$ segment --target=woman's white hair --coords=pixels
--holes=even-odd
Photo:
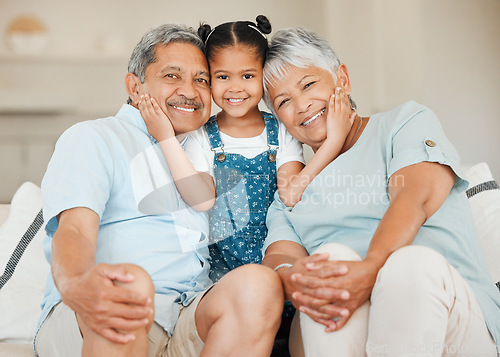
[[[268,91],[268,86],[274,82],[279,81],[286,77],[290,66],[301,68],[316,67],[323,69],[331,73],[335,82],[337,78],[336,73],[341,62],[327,41],[314,32],[310,30],[300,27],[289,27],[276,32],[271,39],[263,71],[264,100],[269,109],[274,112]],[[351,105],[355,106],[351,99]]]

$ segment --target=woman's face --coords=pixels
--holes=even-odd
[[[287,69],[287,75],[281,80],[269,84],[268,91],[272,105],[278,117],[283,123],[292,136],[303,143],[308,144],[315,152],[326,139],[327,132],[326,127],[326,122],[329,100],[336,86],[336,82],[331,73],[323,69],[316,67],[301,68],[290,66]]]

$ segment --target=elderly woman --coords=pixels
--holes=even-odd
[[[321,356],[449,356],[497,356],[496,345],[500,340],[500,295],[486,269],[464,192],[468,185],[461,171],[457,153],[446,137],[435,114],[424,106],[411,101],[392,110],[367,117],[356,116],[351,127],[344,132],[329,132],[327,124],[331,108],[330,99],[336,87],[341,89],[334,95],[347,96],[352,91],[347,67],[340,63],[331,47],[315,33],[301,28],[289,28],[277,32],[271,41],[264,72],[266,102],[296,139],[311,146],[316,155],[331,135],[343,139],[344,145],[339,155],[319,173],[303,192],[301,200],[293,207],[286,206],[277,195],[268,213],[269,232],[264,248],[264,264],[276,270],[282,281],[286,296],[299,311],[295,317],[291,335],[292,355]],[[353,101],[342,109],[350,114],[355,108]]]

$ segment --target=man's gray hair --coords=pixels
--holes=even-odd
[[[155,51],[157,46],[166,46],[171,43],[175,42],[188,43],[192,44],[204,52],[204,44],[200,38],[193,29],[179,24],[165,24],[149,30],[141,39],[134,49],[130,58],[128,65],[128,72],[135,74],[140,79],[141,83],[144,83],[146,69],[148,65],[156,61]],[[130,97],[127,103],[131,104]]]
[[[264,96],[264,100],[269,109],[274,112],[272,104],[269,97],[268,87],[272,82],[283,80],[287,75],[290,66],[294,66],[299,68],[316,67],[323,69],[331,73],[336,83],[337,76],[337,70],[341,62],[327,41],[314,32],[310,30],[300,27],[290,27],[278,31],[274,34],[270,42],[267,56],[263,72]]]

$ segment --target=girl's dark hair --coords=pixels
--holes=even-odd
[[[198,30],[198,34],[205,44],[205,53],[208,60],[212,62],[215,52],[219,49],[240,44],[252,47],[255,51],[258,57],[264,64],[268,48],[268,43],[265,35],[271,33],[272,27],[267,17],[263,15],[259,15],[256,19],[256,23],[245,21],[228,22],[217,26],[213,29],[207,24],[201,24]]]

